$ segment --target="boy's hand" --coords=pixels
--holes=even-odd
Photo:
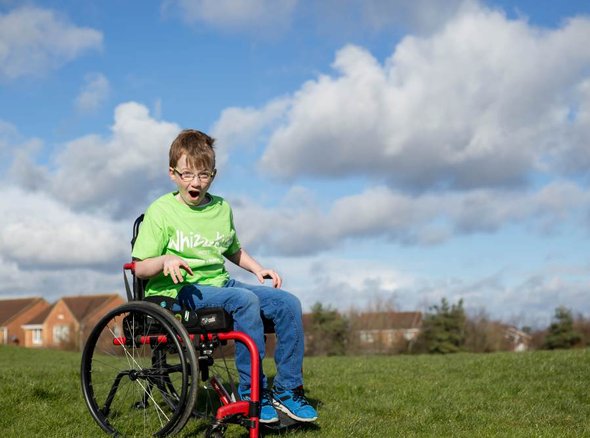
[[[178,256],[174,255],[166,255],[163,259],[163,276],[168,276],[169,274],[174,284],[178,284],[184,280],[182,275],[181,268],[183,269],[191,275],[193,275],[193,271],[185,260]]]
[[[273,270],[269,269],[263,269],[259,271],[255,273],[255,274],[260,282],[260,283],[264,283],[264,279],[272,279],[272,283],[274,288],[280,288],[282,284],[282,280],[278,273]]]

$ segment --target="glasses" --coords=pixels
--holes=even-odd
[[[216,174],[216,170],[210,171],[204,170],[196,173],[189,171],[185,171],[181,172],[177,169],[173,167],[173,170],[183,181],[188,182],[192,181],[196,177],[202,182],[209,182]]]

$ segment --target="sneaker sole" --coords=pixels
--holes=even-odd
[[[277,409],[284,413],[291,418],[297,421],[302,422],[312,422],[317,420],[317,416],[315,417],[309,418],[305,418],[299,417],[293,413],[284,405],[283,405],[275,400],[273,400],[273,406]]]

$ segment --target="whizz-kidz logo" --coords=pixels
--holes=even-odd
[[[207,247],[228,247],[232,242],[233,238],[230,236],[226,236],[218,232],[216,234],[216,238],[213,240],[206,239],[200,234],[191,232],[188,236],[178,229],[176,232],[176,239],[171,238],[169,242],[168,247],[177,251],[182,252],[184,248]]]

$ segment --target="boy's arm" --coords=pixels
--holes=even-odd
[[[229,260],[238,266],[256,275],[260,283],[264,283],[264,278],[272,279],[273,288],[281,288],[282,280],[278,273],[273,270],[264,268],[251,256],[243,249],[239,249],[238,251],[230,256],[226,256],[228,260]]]
[[[183,281],[183,276],[181,271],[181,267],[191,275],[193,275],[193,271],[185,260],[178,256],[171,254],[140,260],[135,259],[135,274],[138,278],[145,279],[151,278],[161,273],[162,273],[166,276],[170,275],[173,282],[177,284]]]

